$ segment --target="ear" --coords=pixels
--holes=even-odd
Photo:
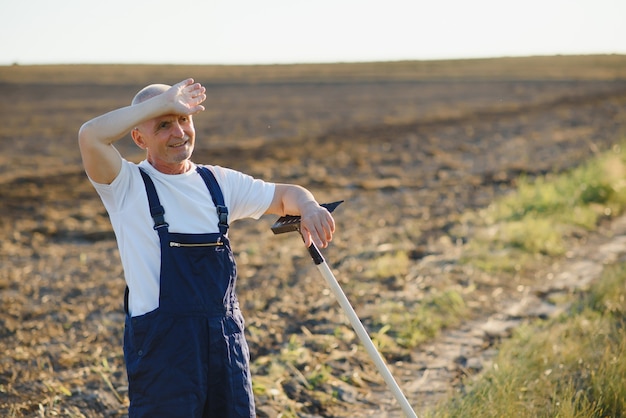
[[[146,149],[146,144],[144,140],[143,136],[140,131],[136,128],[134,128],[131,132],[131,136],[133,140],[138,147],[142,149]]]

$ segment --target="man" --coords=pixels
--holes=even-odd
[[[334,234],[334,220],[328,211],[319,205],[309,191],[297,185],[272,184],[223,167],[196,165],[190,159],[194,148],[195,132],[192,117],[203,109],[207,90],[191,78],[171,86],[159,84],[148,86],[137,93],[130,106],[117,109],[86,122],[79,131],[79,146],[86,173],[99,194],[109,214],[116,236],[127,283],[124,352],[129,382],[130,417],[250,417],[255,415],[249,367],[249,352],[243,333],[243,321],[235,292],[236,270],[227,234],[228,222],[247,217],[258,218],[263,214],[300,215],[303,238],[307,247],[312,242],[324,249]],[[124,159],[112,144],[130,132],[134,143],[146,151],[146,159],[137,165]]]

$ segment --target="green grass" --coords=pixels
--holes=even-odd
[[[587,292],[562,297],[572,305],[568,311],[557,318],[525,325],[516,330],[512,338],[503,343],[492,366],[474,381],[466,381],[465,394],[454,397],[425,415],[434,418],[465,417],[555,417],[563,418],[614,417],[626,415],[626,315],[626,263],[607,267],[602,276]],[[469,214],[467,220],[473,224],[474,235],[468,245],[464,261],[489,272],[523,271],[526,265],[547,257],[563,256],[572,240],[596,228],[602,219],[609,219],[626,212],[626,151],[623,146],[616,146],[609,152],[596,156],[584,165],[562,174],[551,174],[533,179],[521,177],[515,192],[495,202],[487,209],[478,214]]]
[[[609,219],[623,213],[626,207],[626,146],[617,145],[611,150],[593,158],[587,163],[568,172],[531,178],[523,176],[517,180],[517,188],[515,192],[495,202],[480,213],[467,215],[467,220],[476,226],[476,232],[462,260],[490,273],[496,272],[519,271],[523,266],[543,257],[557,257],[566,254],[568,241],[596,228],[602,219]]]
[[[383,354],[391,354],[399,350],[412,348],[435,337],[442,329],[456,325],[464,318],[467,312],[467,307],[461,294],[453,290],[446,290],[429,295],[412,306],[407,306],[403,303],[391,301],[378,305],[376,317],[381,318],[374,323],[378,331],[372,334],[372,340]]]
[[[383,254],[382,256],[375,259],[372,268],[365,274],[382,279],[395,276],[400,277],[405,276],[411,264],[408,254],[404,251],[399,251],[389,254]]]
[[[518,179],[516,191],[495,202],[482,212],[469,215],[477,227],[461,260],[489,273],[519,273],[547,258],[563,256],[571,244],[571,239],[596,229],[601,219],[611,218],[625,212],[626,202],[626,146],[615,146],[610,151],[596,156],[583,165],[564,173],[541,176],[533,179],[523,175]],[[455,325],[468,315],[468,310],[462,294],[448,289],[428,295],[412,307],[403,302],[388,302],[379,304],[374,315],[376,332],[371,337],[381,352],[388,355],[412,348],[435,337],[442,329]],[[402,277],[407,273],[411,262],[406,252],[400,251],[384,255],[371,261],[368,270],[370,278],[384,279],[391,277]]]
[[[492,222],[525,220],[529,217],[551,219],[558,218],[563,223],[576,225],[589,229],[594,228],[598,217],[622,211],[626,202],[625,184],[626,164],[626,150],[621,146],[615,146],[612,150],[591,160],[587,163],[568,172],[558,175],[548,175],[532,180],[525,177],[518,179],[517,190],[515,194],[503,199],[491,207],[487,214]]]
[[[522,327],[516,331],[514,336],[503,344],[493,366],[475,383],[469,383],[469,390],[465,396],[453,399],[426,415],[433,418],[466,417],[558,417],[562,418],[617,417],[626,415],[626,316],[626,263],[606,269],[603,275],[588,293],[578,296],[569,312],[555,319]]]
[[[522,326],[510,341],[504,343],[494,364],[476,383],[468,382],[469,394],[453,400],[432,413],[431,417],[612,417],[626,414],[626,369],[626,322],[626,264],[608,270],[588,294],[580,295],[569,313],[554,320]],[[523,272],[528,266],[565,255],[572,242],[596,229],[601,221],[621,215],[626,209],[626,146],[616,146],[605,153],[596,155],[585,164],[563,173],[553,173],[534,178],[523,176],[518,179],[516,190],[479,213],[468,215],[474,226],[463,261],[488,272]],[[373,317],[377,318],[372,339],[381,353],[390,356],[411,349],[436,336],[441,330],[455,325],[470,313],[462,294],[453,290],[440,290],[427,295],[414,305],[391,301],[379,304]],[[369,271],[376,278],[402,276],[408,270],[409,260],[401,251],[375,260]]]

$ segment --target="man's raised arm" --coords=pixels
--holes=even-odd
[[[205,88],[191,79],[187,79],[171,87],[162,93],[148,98],[135,104],[114,110],[91,120],[82,125],[79,131],[78,138],[79,146],[84,167],[87,174],[92,180],[98,183],[109,184],[115,179],[121,168],[121,156],[112,144],[122,138],[139,124],[147,120],[167,114],[181,114],[190,115],[205,110],[201,103],[206,99]]]

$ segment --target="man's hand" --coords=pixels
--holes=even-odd
[[[314,202],[309,202],[301,212],[301,233],[306,247],[309,247],[313,241],[317,247],[326,248],[332,239],[335,228],[335,223],[333,217],[327,209]]]
[[[201,105],[206,99],[206,89],[199,83],[194,83],[193,79],[189,78],[174,85],[167,91],[163,95],[163,99],[171,103],[173,114],[192,115],[205,110],[205,107]]]
[[[296,216],[300,216],[300,230],[305,244],[308,248],[312,242],[317,246],[321,248],[326,248],[331,240],[335,231],[335,223],[333,217],[327,209],[319,205],[310,191],[300,186],[291,184],[276,184],[274,197],[266,213],[282,216],[289,215]]]

